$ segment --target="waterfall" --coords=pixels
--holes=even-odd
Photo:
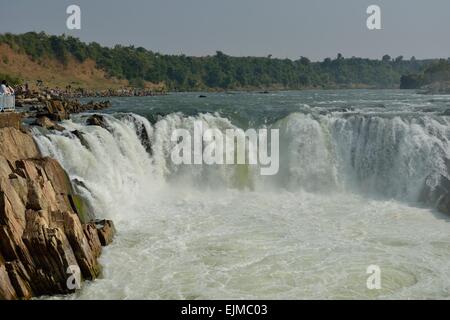
[[[35,138],[42,153],[60,161],[84,196],[88,198],[95,211],[105,213],[108,217],[117,219],[151,203],[154,191],[173,186],[188,186],[198,188],[248,188],[252,190],[281,187],[290,190],[302,189],[313,192],[346,191],[411,201],[417,201],[426,178],[432,176],[444,176],[449,178],[446,160],[450,158],[449,150],[450,126],[446,117],[436,118],[429,116],[404,117],[375,115],[339,114],[318,115],[301,113],[293,113],[269,126],[280,131],[280,169],[277,175],[264,177],[260,176],[254,165],[188,165],[176,166],[171,162],[170,153],[174,146],[170,139],[173,130],[183,128],[192,131],[196,121],[202,121],[205,127],[223,130],[235,127],[230,120],[215,114],[201,114],[197,116],[185,116],[180,113],[168,114],[152,124],[144,117],[128,113],[103,116],[107,124],[106,128],[85,125],[86,114],[64,122],[65,132],[35,132]]]
[[[301,187],[311,190],[336,188],[343,190],[372,194],[412,201],[417,201],[425,180],[429,176],[449,176],[446,161],[450,156],[450,132],[448,118],[435,118],[428,116],[406,117],[395,116],[389,117],[378,115],[334,115],[316,116],[297,113],[292,114],[275,125],[281,129],[280,136],[283,137],[280,164],[283,168],[281,184],[296,188]]]
[[[150,128],[149,124],[138,116],[133,115],[134,122],[130,117],[115,118],[106,116],[108,129],[97,126],[89,126],[69,120],[64,123],[65,131],[61,133],[45,134],[36,134],[35,139],[42,153],[58,160],[67,171],[72,179],[81,182],[82,195],[88,199],[94,210],[109,218],[118,220],[134,212],[141,211],[139,207],[144,206],[151,201],[152,190],[158,185],[158,178],[153,160],[147,151],[145,145],[146,141],[141,141],[137,130],[142,128],[136,125],[140,119],[142,125],[148,125],[146,130]],[[152,131],[148,131],[149,136]]]
[[[103,278],[88,284],[74,295],[63,298],[104,299],[234,299],[327,298],[376,297],[401,298],[448,297],[449,280],[448,221],[435,211],[415,205],[425,182],[439,181],[430,177],[448,177],[450,127],[448,117],[429,114],[387,114],[347,112],[318,113],[311,111],[293,112],[264,124],[265,128],[279,130],[280,167],[277,175],[261,177],[258,165],[174,165],[170,154],[176,142],[171,141],[172,131],[182,128],[192,132],[199,120],[204,128],[233,129],[237,127],[232,118],[213,113],[204,113],[188,116],[181,113],[170,113],[151,120],[132,113],[104,114],[102,127],[85,125],[89,114],[76,116],[62,123],[63,132],[33,128],[35,140],[43,154],[57,159],[67,171],[77,189],[87,200],[98,217],[113,219],[119,230],[115,242],[102,253]],[[366,287],[366,269],[371,264],[381,265],[383,275],[383,290],[368,291]]]

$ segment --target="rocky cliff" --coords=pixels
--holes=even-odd
[[[436,178],[431,176],[426,179],[421,195],[419,200],[427,205],[435,208],[439,211],[446,214],[450,215],[450,180],[442,175]]]
[[[66,285],[72,275],[76,279],[79,271],[81,279],[94,279],[100,274],[101,269],[97,259],[101,252],[101,247],[110,243],[114,233],[114,227],[111,221],[86,221],[86,206],[83,199],[76,195],[67,174],[56,160],[42,157],[31,135],[12,127],[0,128],[0,299],[28,299],[35,296],[72,293],[75,287]]]

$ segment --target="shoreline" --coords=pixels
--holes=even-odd
[[[102,90],[84,89],[72,91],[61,90],[58,88],[38,88],[25,90],[22,86],[16,86],[16,101],[30,104],[38,102],[41,100],[60,99],[75,99],[129,97],[168,96],[166,95],[181,93],[223,93],[227,94],[240,93],[251,93],[268,94],[276,92],[314,91],[334,91],[357,90],[416,90],[416,93],[422,93],[417,89],[403,89],[399,87],[379,87],[363,85],[351,85],[347,86],[308,87],[298,88],[268,87],[255,87],[241,88],[239,87],[227,89],[219,88],[197,88],[190,90],[165,90],[159,91],[136,88],[118,89],[106,89]]]
[[[115,234],[115,227],[111,220],[97,220],[86,201],[77,191],[67,173],[58,161],[42,155],[31,133],[21,127],[21,121],[16,121],[16,126],[4,121],[7,117],[15,117],[21,114],[8,112],[0,115],[0,179],[0,300],[25,300],[41,296],[73,293],[81,284],[81,280],[92,280],[101,275],[102,269],[98,259],[102,251],[102,247],[110,244]]]

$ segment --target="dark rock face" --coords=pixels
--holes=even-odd
[[[148,154],[153,155],[153,153],[152,144],[148,133],[146,129],[142,126],[137,126],[136,132],[139,137],[141,142],[145,148]]]
[[[81,217],[86,216],[82,205],[84,200],[75,193],[67,174],[56,160],[48,158],[42,158],[31,136],[13,128],[2,128],[0,132],[0,201],[0,299],[28,299],[34,296],[70,293],[74,291],[66,285],[70,275],[67,269],[75,267],[79,270],[83,279],[95,279],[102,271],[97,260],[101,252],[102,243],[110,243],[115,231],[112,222],[104,221],[100,227],[93,223],[84,221]]]
[[[92,101],[86,104],[82,104],[77,100],[63,100],[53,99],[41,101],[42,106],[37,106],[32,109],[36,111],[36,118],[45,117],[53,121],[60,121],[69,119],[70,114],[84,112],[92,110],[100,110],[111,107],[111,103],[109,101],[99,102],[94,102]]]
[[[100,242],[102,246],[107,246],[112,243],[116,230],[114,225],[112,221],[108,220],[96,220],[94,224],[96,228]]]
[[[0,113],[0,128],[6,128],[11,127],[16,129],[19,130],[22,128],[22,124],[21,126],[23,116],[21,113],[11,112],[2,112],[4,113]]]
[[[133,123],[135,127],[135,131],[146,151],[151,155],[153,155],[152,143],[148,132],[142,122],[138,121],[135,117],[128,115],[124,115],[123,117],[128,121],[132,122]]]
[[[420,197],[420,201],[433,207],[437,209],[443,213],[450,214],[450,180],[444,176],[440,176],[436,179],[431,178],[433,177],[428,177],[425,182],[423,190]]]
[[[53,130],[62,131],[64,130],[64,128],[51,120],[47,117],[46,116],[42,116],[38,118],[37,118],[33,125],[36,125],[45,128],[49,130]]]
[[[87,125],[94,126],[99,126],[103,128],[107,129],[108,126],[106,121],[104,117],[101,115],[95,114],[86,119],[86,123]]]
[[[91,101],[81,107],[85,110],[83,111],[92,110],[100,110],[112,107],[110,101],[106,101],[98,102]]]
[[[46,117],[54,121],[60,121],[64,120],[69,119],[70,114],[63,105],[62,101],[58,100],[50,100],[45,102],[45,106],[41,109],[38,112],[37,116],[40,117]]]
[[[0,254],[0,299],[12,300],[12,299],[16,298],[16,292],[12,284],[7,271],[6,268],[5,262],[2,256]]]
[[[445,214],[450,214],[450,180],[446,176],[442,175],[437,176],[433,175],[429,175],[425,180],[423,188],[419,198],[419,201],[436,209]],[[450,174],[450,159],[447,159],[445,163],[446,168],[448,173]]]
[[[76,130],[72,131],[71,130],[71,135],[72,134],[77,137],[82,145],[88,149],[89,149],[89,145],[85,138],[84,139],[83,132]]]

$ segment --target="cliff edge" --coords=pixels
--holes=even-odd
[[[0,299],[28,299],[36,296],[73,293],[76,286],[68,285],[71,276],[75,279],[93,279],[100,275],[101,269],[98,260],[102,246],[110,243],[114,234],[114,224],[110,221],[83,221],[88,215],[84,211],[87,207],[82,198],[76,195],[67,174],[57,161],[50,158],[42,157],[31,135],[13,127],[0,128]]]

